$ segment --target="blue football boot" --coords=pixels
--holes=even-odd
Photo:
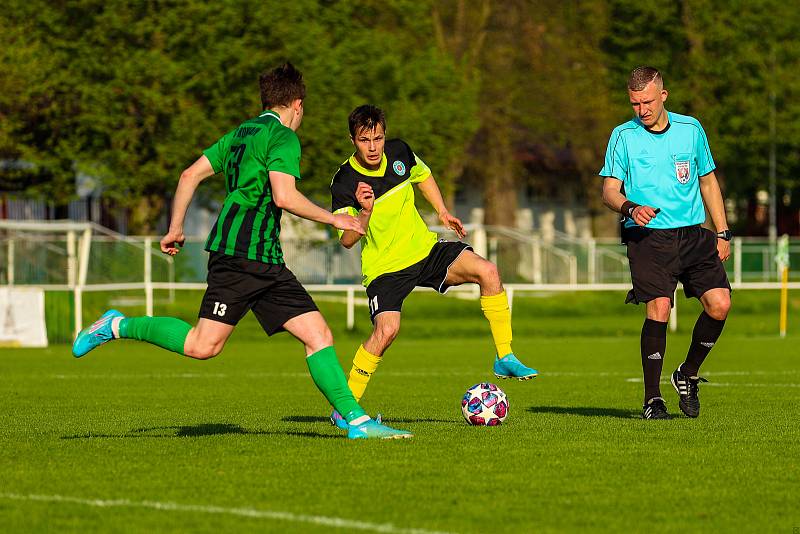
[[[349,425],[343,416],[339,412],[334,409],[330,417],[331,424],[343,430],[349,430]]]
[[[495,376],[502,379],[515,378],[519,380],[528,380],[538,376],[538,370],[526,366],[519,361],[512,352],[502,358],[496,357],[493,367]]]
[[[373,419],[369,419],[363,423],[356,425],[349,425],[348,434],[348,439],[400,439],[413,437],[413,434],[407,431],[394,429],[379,423]]]
[[[112,309],[106,312],[95,322],[90,326],[79,333],[73,344],[72,350],[74,357],[78,358],[83,356],[95,348],[113,339],[112,322],[115,318],[125,318],[122,313]]]
[[[331,424],[343,430],[348,430],[350,425],[347,422],[345,418],[334,409],[330,417]],[[378,424],[382,424],[382,416],[380,413],[376,415],[375,420]]]

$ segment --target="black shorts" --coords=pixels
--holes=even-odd
[[[449,268],[464,250],[473,250],[469,244],[458,241],[447,241],[441,240],[435,244],[426,258],[402,270],[381,275],[371,282],[366,289],[368,297],[370,314],[373,324],[378,313],[390,311],[400,312],[404,300],[416,286],[432,288],[444,294],[450,286],[446,284],[446,280]]]
[[[304,313],[318,310],[312,298],[290,270],[283,264],[268,264],[211,251],[208,263],[207,289],[200,308],[199,317],[231,325],[235,325],[251,309],[266,333],[270,336],[283,330],[283,324],[289,320]]]
[[[673,229],[651,229],[640,227],[625,228],[623,236],[627,244],[627,255],[629,259],[633,288],[627,295],[626,303],[634,303],[647,302],[659,297],[669,297],[672,304],[678,280],[683,284],[686,297],[700,297],[708,290],[718,288],[731,289],[726,272],[718,255],[717,246],[717,237],[713,232],[698,225]]]

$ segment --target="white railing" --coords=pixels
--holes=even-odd
[[[202,250],[203,238],[188,238],[184,251],[176,258],[184,263],[178,270],[182,280],[176,282],[176,267],[173,258],[160,254],[156,249],[158,239],[154,237],[125,237],[90,223],[59,222],[55,223],[0,221],[0,270],[5,269],[0,284],[73,292],[76,332],[82,327],[83,292],[141,290],[147,315],[152,315],[154,310],[154,291],[169,289],[171,301],[176,290],[205,290],[205,254]],[[626,291],[630,288],[628,262],[624,246],[616,239],[558,238],[547,240],[536,234],[513,229],[476,226],[468,226],[471,241],[477,253],[498,263],[506,281],[505,285],[512,305],[515,293],[534,291]],[[344,250],[333,241],[286,239],[283,244],[287,263],[311,292],[343,293],[347,309],[347,327],[352,328],[355,321],[355,305],[366,304],[361,286],[355,283],[360,278],[358,252]],[[765,239],[736,237],[733,241],[729,275],[734,289],[779,289],[780,283],[773,262],[775,250]],[[32,254],[32,250],[48,259],[33,264],[33,269],[53,271],[44,276],[28,278],[30,273],[14,266],[35,260]],[[473,285],[452,290],[478,295]],[[789,247],[791,255],[800,256],[800,244]],[[515,253],[505,257],[501,252],[511,246]],[[800,282],[790,282],[789,289],[800,289]],[[114,242],[124,246],[115,248]]]

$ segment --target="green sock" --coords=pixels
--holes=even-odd
[[[358,404],[348,386],[346,378],[333,346],[331,346],[309,355],[306,360],[311,376],[318,388],[334,408],[340,414],[349,422],[364,415],[365,411]]]
[[[184,346],[186,338],[192,326],[180,319],[169,317],[143,317],[122,318],[119,325],[119,337],[145,341],[174,352],[184,355]]]

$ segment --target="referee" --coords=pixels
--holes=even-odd
[[[670,419],[659,385],[666,345],[667,325],[677,281],[682,282],[686,297],[698,297],[704,309],[696,322],[686,360],[672,373],[671,382],[679,396],[679,406],[685,415],[693,418],[699,415],[698,385],[706,380],[698,376],[700,366],[721,334],[730,308],[730,285],[722,263],[729,257],[731,233],[727,224],[721,192],[714,172],[715,166],[704,130],[696,118],[666,111],[664,104],[669,94],[664,88],[661,74],[656,68],[644,66],[633,69],[628,82],[628,93],[635,117],[614,129],[609,140],[604,165],[599,174],[603,177],[603,201],[611,209],[623,215],[623,240],[627,245],[633,288],[628,294],[626,303],[646,303],[646,315],[641,334],[641,353],[644,381],[644,402],[642,419]],[[717,233],[701,227],[708,210]]]

